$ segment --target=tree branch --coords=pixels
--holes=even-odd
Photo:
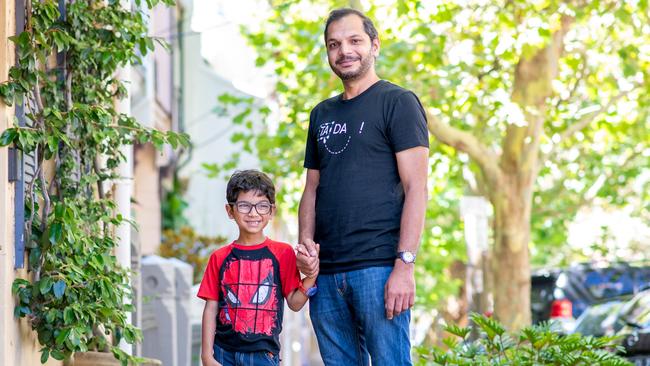
[[[469,133],[453,127],[440,121],[438,118],[429,112],[427,112],[428,128],[432,135],[441,142],[456,149],[458,151],[466,153],[479,165],[488,183],[492,187],[497,187],[502,178],[502,172],[498,165],[498,159],[497,154],[479,141],[476,137]]]
[[[544,117],[547,104],[546,100],[553,94],[552,81],[557,77],[559,68],[559,60],[564,51],[564,38],[573,23],[574,19],[569,16],[562,16],[560,29],[554,32],[549,43],[543,48],[538,50],[532,58],[523,58],[519,61],[515,70],[515,77],[512,95],[512,100],[520,106],[525,117],[526,127],[512,125],[508,126],[503,145],[502,164],[511,168],[505,168],[523,171],[522,179],[529,181],[535,178],[538,171],[536,167],[539,160],[539,150],[545,117]]]
[[[34,88],[34,97],[36,105],[40,113],[43,113],[44,109],[43,102],[40,91],[41,85],[40,87],[39,75],[38,70],[35,74],[36,76],[36,80]],[[43,118],[42,117],[38,119],[40,123],[43,123],[39,120]]]
[[[489,70],[482,72],[481,72],[476,76],[479,82],[486,76],[493,72],[493,71],[497,71],[501,69],[501,66],[498,58],[495,58]]]
[[[49,214],[51,209],[51,202],[48,190],[47,182],[45,178],[44,169],[38,169],[38,175],[40,183],[43,198],[45,206],[42,210],[40,227],[41,235],[45,235],[47,227],[47,223]],[[36,282],[40,280],[40,273],[43,266],[45,255],[41,253],[38,266],[35,271],[34,276],[34,281]],[[39,168],[44,163],[42,158],[43,154],[41,150],[41,154],[39,156]],[[31,229],[29,234],[31,237]]]
[[[536,169],[539,162],[539,155],[540,153],[539,148],[541,143],[541,139],[544,129],[545,118],[542,112],[538,111],[538,115],[533,115],[526,111],[527,119],[530,121],[527,130],[524,149],[521,164],[521,170],[527,173],[527,176],[530,172],[535,173],[539,170]],[[536,176],[528,176],[532,179]]]
[[[554,144],[549,152],[544,155],[540,161],[539,166],[543,165],[544,162],[551,158],[556,154],[559,147],[562,143],[572,137],[576,133],[584,129],[596,119],[601,114],[605,112],[620,99],[628,95],[632,91],[637,88],[633,88],[631,89],[620,93],[611,99],[608,103],[597,110],[585,116],[577,122],[571,125],[561,133],[558,142]]]
[[[35,201],[33,191],[34,186],[36,179],[36,177],[40,175],[40,171],[42,168],[42,162],[37,163],[36,171],[33,178],[29,183],[27,189],[27,197],[29,197],[31,207],[29,219],[25,222],[24,235],[27,241],[31,241],[32,233],[32,225],[35,215]]]
[[[587,57],[586,50],[582,49],[580,52],[581,58],[582,56],[583,61],[580,65],[580,68],[577,75],[576,80],[569,92],[568,98],[564,99],[560,98],[559,97],[554,109],[558,110],[562,102],[567,102],[571,100],[575,94],[582,80],[586,78],[587,72]]]
[[[607,174],[600,174],[594,183],[585,189],[578,193],[579,199],[576,204],[569,208],[568,211],[575,214],[582,208],[593,203],[604,183],[597,187],[598,181],[601,176],[604,176],[604,182],[606,182],[616,175],[621,175],[621,170],[628,166],[632,161],[643,153],[643,149],[633,151],[620,165],[617,165],[617,169],[613,169]],[[562,192],[567,190],[562,184],[565,179],[558,179],[560,186],[550,189],[557,192],[556,197]],[[537,215],[543,215],[545,216],[552,213],[552,210],[541,210],[534,213]],[[597,188],[593,193],[588,196],[587,193],[591,190]]]

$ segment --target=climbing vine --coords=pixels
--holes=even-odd
[[[142,57],[154,49],[155,39],[148,36],[145,9],[161,3],[173,6],[173,0],[148,0],[143,4],[137,0],[129,10],[114,0],[64,1],[61,7],[58,0],[27,1],[25,31],[11,38],[16,48],[16,65],[9,71],[9,79],[0,85],[0,96],[6,105],[18,104],[24,107],[26,123],[5,130],[0,137],[0,146],[13,145],[24,153],[36,156],[34,178],[26,183],[25,240],[29,253],[30,280],[16,279],[12,288],[17,300],[15,316],[28,318],[39,339],[43,364],[51,357],[60,360],[69,358],[73,353],[91,350],[110,351],[124,364],[138,360],[116,347],[122,339],[131,344],[141,339],[141,332],[127,321],[127,314],[132,311],[129,272],[118,264],[113,252],[118,240],[114,230],[128,220],[117,213],[112,182],[120,178],[115,170],[126,158],[120,149],[123,145],[150,142],[160,149],[165,143],[175,147],[190,144],[187,135],[144,128],[133,118],[116,110],[116,101],[126,96],[126,89],[120,80],[118,70],[125,65],[139,63]]]

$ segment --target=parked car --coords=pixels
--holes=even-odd
[[[639,292],[634,296],[629,295],[613,299],[597,304],[593,304],[586,309],[576,321],[574,331],[583,335],[600,336],[616,335],[620,337],[622,346],[625,351],[624,355],[637,366],[650,366],[650,288]]]
[[[638,366],[650,366],[650,288],[637,294],[631,300],[624,304],[619,314],[618,321],[623,326],[616,334],[623,337],[622,344],[626,351],[626,356]]]
[[[559,322],[567,332],[571,331],[577,318],[591,305],[604,302],[608,300],[636,294],[650,282],[650,266],[633,266],[627,263],[614,263],[604,267],[591,264],[577,264],[565,269],[545,269],[534,272],[531,279],[531,306],[533,323],[537,323],[547,320],[554,320]]]
[[[576,319],[572,332],[579,333],[583,335],[590,335],[599,337],[607,335],[613,335],[623,327],[617,320],[622,309],[626,301],[629,301],[630,297],[628,296],[624,298],[618,298],[601,303],[591,305]]]

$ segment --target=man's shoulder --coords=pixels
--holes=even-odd
[[[392,97],[398,97],[404,94],[410,93],[414,93],[412,91],[403,87],[386,80],[381,80],[382,84],[380,86],[379,91]]]
[[[333,107],[337,105],[337,104],[340,99],[340,94],[338,94],[334,96],[321,101],[312,109],[312,113],[316,111],[325,110]]]

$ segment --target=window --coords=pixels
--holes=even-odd
[[[10,157],[12,160],[15,184],[14,212],[15,222],[14,233],[15,231],[15,269],[24,268],[25,242],[25,197],[26,191],[35,176],[37,162],[35,153],[24,154],[14,149]],[[16,34],[20,33],[24,30],[25,16],[25,5],[24,0],[15,0],[16,18]],[[18,123],[22,126],[27,125],[23,105],[16,105],[15,112]]]

